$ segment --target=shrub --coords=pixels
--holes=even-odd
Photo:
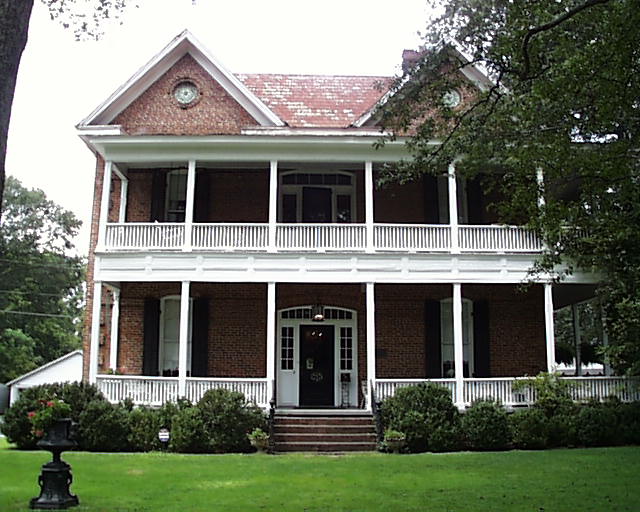
[[[456,416],[455,420],[450,425],[441,425],[437,427],[430,433],[428,442],[430,451],[437,452],[450,452],[462,450],[465,446],[464,435],[461,424],[460,416]]]
[[[587,447],[598,446],[606,446],[620,444],[621,440],[617,430],[617,417],[615,409],[616,408],[604,403],[592,402],[580,408],[577,418],[577,435],[579,443]]]
[[[510,431],[506,412],[501,405],[491,401],[476,401],[466,412],[462,418],[462,426],[467,443],[470,448],[474,450],[503,450],[508,448],[510,444]]]
[[[549,420],[541,409],[532,408],[517,411],[509,416],[509,422],[513,443],[516,448],[525,449],[544,449],[547,444],[549,425]]]
[[[534,378],[517,382],[514,386],[514,390],[530,387],[535,390],[537,397],[535,407],[541,409],[545,414],[549,418],[558,414],[566,414],[574,409],[574,404],[570,395],[571,384],[566,381],[562,380],[558,374],[542,372]]]
[[[129,423],[128,418],[129,414],[126,408],[121,405],[114,405],[106,401],[95,401],[88,404],[85,410],[81,413],[78,428],[78,439],[80,447],[85,450],[92,451],[115,452],[128,450]]]
[[[630,403],[620,403],[617,409],[617,422],[620,436],[624,444],[640,444],[640,402],[634,402]]]
[[[196,406],[200,412],[207,436],[207,450],[214,453],[237,452],[248,452],[252,450],[246,435],[257,428],[267,429],[265,414],[260,408],[252,404],[247,403],[242,393],[221,389],[213,389],[206,392]]]
[[[557,414],[549,418],[547,428],[548,428],[547,447],[574,447],[578,444],[577,431],[577,424],[576,420],[578,411],[577,407],[572,407],[562,414]]]
[[[161,449],[161,444],[158,438],[158,432],[163,426],[160,411],[144,407],[140,407],[132,410],[129,414],[129,427],[128,442],[129,446],[132,451],[142,451],[144,452]]]
[[[105,401],[104,395],[93,385],[82,382],[75,383],[60,383],[35,386],[22,391],[19,399],[6,411],[2,430],[11,443],[15,443],[19,449],[35,449],[38,438],[34,436],[27,414],[37,409],[40,400],[60,399],[70,406],[71,410],[69,416],[74,422],[78,422],[81,414],[88,404],[95,401]]]
[[[451,394],[448,389],[431,383],[421,383],[414,386],[410,386],[398,389],[393,397],[389,397],[383,402],[381,411],[384,426],[405,433],[406,437],[406,448],[411,452],[423,452],[431,449],[431,436],[437,432],[434,442],[438,449],[446,445],[444,431],[453,430],[459,419],[459,413],[451,400]]]
[[[207,434],[201,411],[195,407],[187,407],[179,410],[172,418],[172,426],[170,442],[170,450],[185,453],[202,453],[207,451]]]

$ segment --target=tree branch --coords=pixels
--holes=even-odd
[[[577,6],[549,22],[530,29],[525,36],[522,43],[522,51],[524,63],[524,68],[521,76],[524,80],[528,77],[531,65],[528,47],[531,40],[536,34],[552,29],[569,19],[573,17],[582,11],[599,4],[606,4],[611,0],[587,0],[585,3]]]

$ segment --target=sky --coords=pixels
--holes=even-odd
[[[7,174],[17,177],[26,187],[42,189],[50,199],[75,213],[84,223],[76,244],[79,254],[87,254],[95,167],[95,158],[76,134],[75,125],[90,113],[114,91],[185,28],[189,29],[229,71],[236,73],[287,73],[369,75],[394,75],[399,73],[402,49],[417,48],[420,42],[419,32],[424,31],[428,12],[425,0],[236,0],[232,3],[207,0],[138,0],[139,8],[129,8],[119,23],[105,23],[100,41],[76,41],[71,31],[50,20],[47,9],[36,0],[30,24],[29,39],[21,61],[10,123],[6,164]]]

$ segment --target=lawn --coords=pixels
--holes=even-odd
[[[291,511],[308,512],[331,511],[426,511],[430,512],[493,511],[543,512],[640,511],[640,447],[558,450],[539,452],[470,453],[403,455],[372,454],[333,456],[298,454],[282,456],[247,455],[105,454],[70,452],[62,457],[72,465],[75,481],[71,488],[80,498],[79,511],[139,512],[156,511]],[[21,452],[9,449],[5,441],[0,438],[0,511],[28,511],[28,500],[38,493],[36,480],[41,464],[49,459],[46,452]]]

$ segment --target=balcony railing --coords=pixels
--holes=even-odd
[[[372,236],[368,236],[366,224],[276,224],[273,228],[267,223],[195,223],[188,233],[183,223],[110,223],[106,225],[105,240],[105,251],[185,250],[236,251],[291,251],[428,252],[491,252],[536,253],[543,248],[535,234],[525,228],[511,226],[462,225],[457,228],[459,245],[454,247],[452,233],[455,228],[447,225],[393,224],[374,224]],[[270,228],[275,230],[270,238]]]

